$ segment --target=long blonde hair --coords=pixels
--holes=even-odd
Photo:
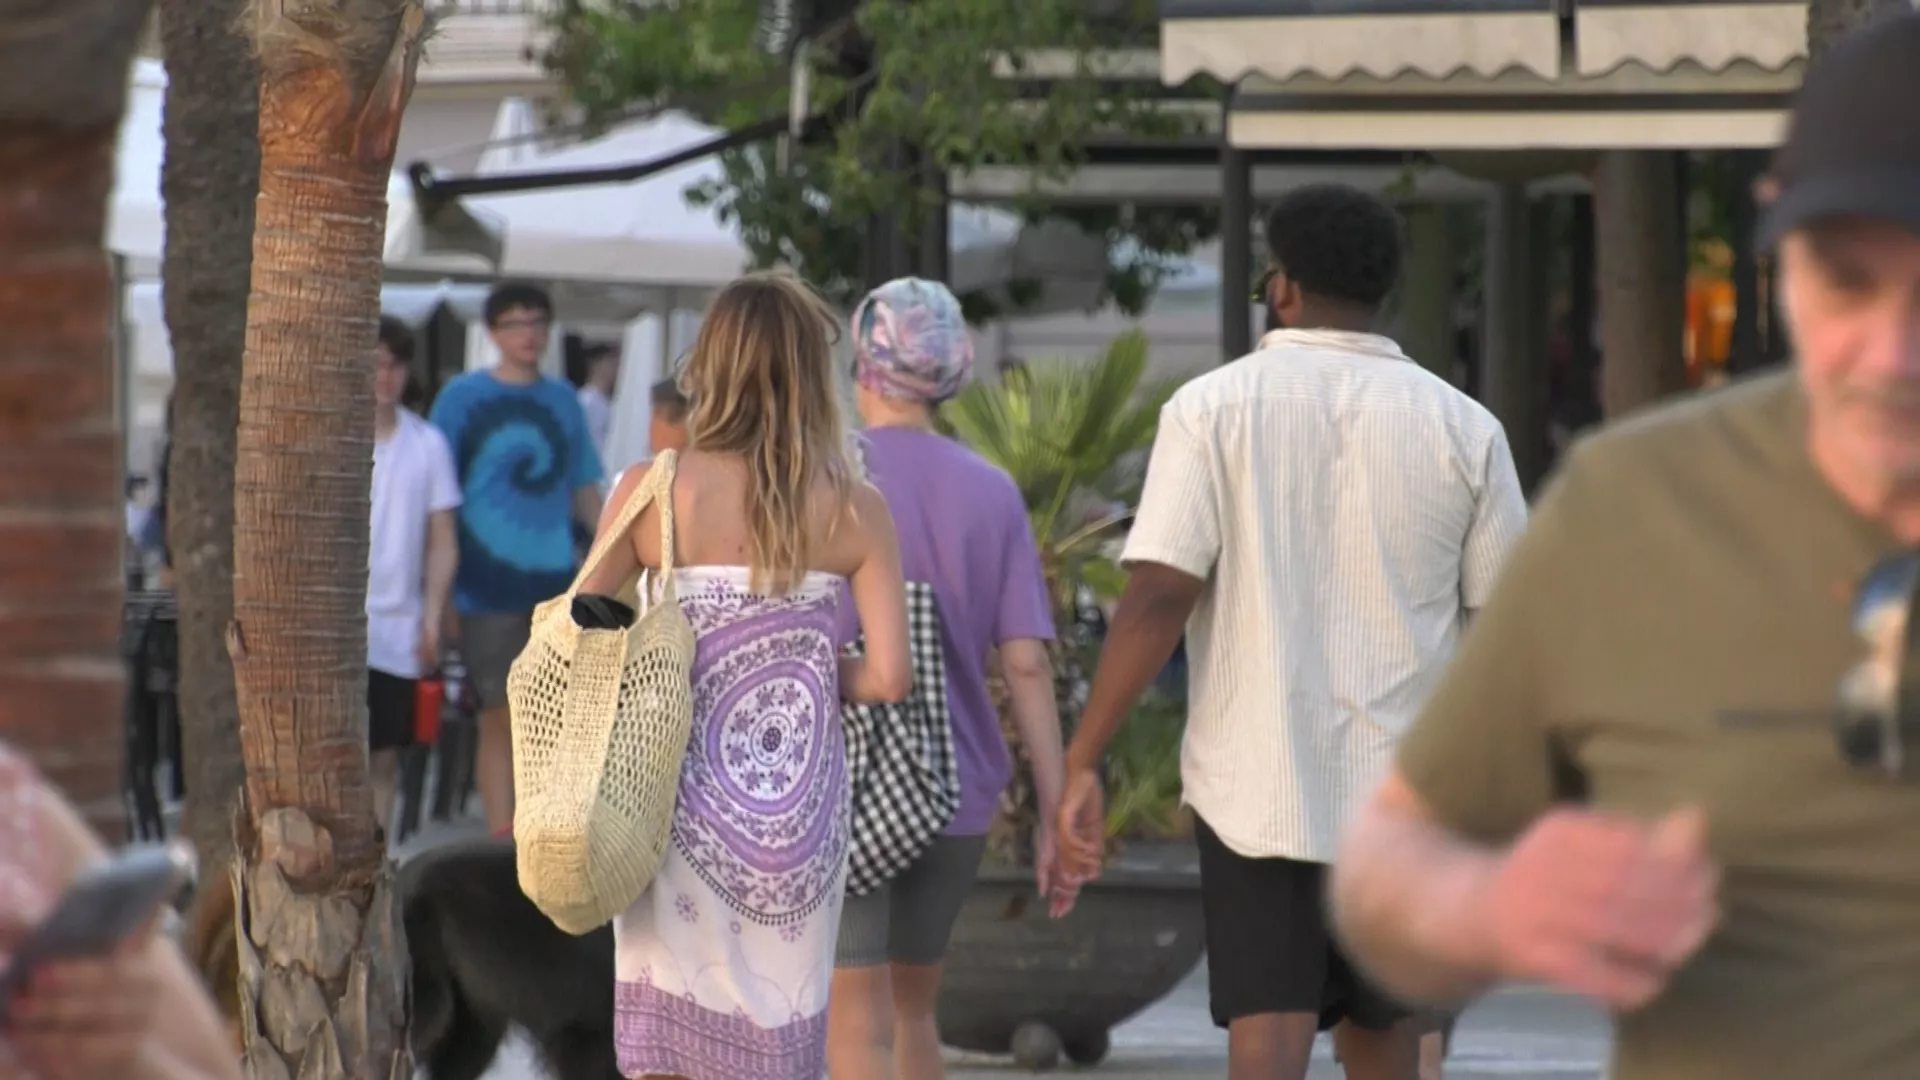
[[[807,285],[786,273],[753,273],[732,283],[716,296],[678,380],[690,403],[687,426],[689,446],[698,451],[740,454],[748,471],[746,510],[752,542],[751,587],[783,593],[802,579],[813,557],[809,495],[822,480],[832,495],[835,521],[849,500],[857,476],[835,387],[831,346],[838,324],[831,307]]]

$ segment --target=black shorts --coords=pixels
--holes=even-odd
[[[1344,1019],[1368,1030],[1386,1030],[1413,1014],[1367,983],[1348,963],[1329,931],[1324,900],[1326,866],[1281,858],[1250,858],[1231,851],[1205,822],[1196,817],[1195,830],[1199,850],[1211,1012],[1215,1023],[1224,1028],[1234,1019],[1266,1014],[1316,1013],[1320,1030],[1328,1030]]]
[[[371,669],[368,674],[369,746],[372,751],[395,750],[411,747],[415,741],[416,681]]]

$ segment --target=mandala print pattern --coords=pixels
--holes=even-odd
[[[616,1043],[623,1075],[678,1075],[694,1080],[818,1080],[824,1074],[826,1018],[849,844],[849,785],[838,700],[835,616],[841,579],[812,573],[787,596],[769,597],[752,594],[744,567],[697,567],[676,573],[680,603],[696,633],[693,734],[682,766],[671,849],[648,891],[615,922]]]
[[[847,782],[837,700],[837,662],[832,645],[833,596],[764,598],[717,579],[683,601],[699,641],[692,674],[694,715],[702,718],[683,768],[674,836],[679,852],[708,886],[741,916],[769,927],[805,920],[839,886],[847,848]]]

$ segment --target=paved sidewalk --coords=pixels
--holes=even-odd
[[[1445,1075],[1450,1080],[1600,1080],[1611,1042],[1606,1018],[1575,1000],[1543,991],[1522,989],[1496,994],[1465,1014],[1456,1032],[1454,1054]],[[1114,1031],[1111,1057],[1099,1066],[1083,1070],[1064,1065],[1059,1072],[1089,1076],[1154,1077],[1163,1080],[1219,1080],[1225,1076],[1226,1034],[1213,1026],[1207,1007],[1205,966],[1147,1011]],[[1007,1059],[956,1053],[950,1056],[950,1080],[997,1080],[1029,1074]],[[482,1080],[545,1080],[524,1042],[514,1039]],[[437,843],[485,832],[478,820],[434,824],[399,849],[402,858]],[[1330,1041],[1320,1039],[1310,1080],[1333,1080],[1344,1075],[1332,1058]]]
[[[1599,1080],[1610,1043],[1606,1020],[1594,1011],[1563,996],[1536,990],[1513,990],[1493,996],[1463,1017],[1455,1036],[1454,1054],[1445,1075],[1451,1080]],[[1151,1076],[1174,1080],[1224,1077],[1226,1056],[1226,1034],[1213,1026],[1208,1010],[1204,966],[1159,1003],[1114,1032],[1112,1056],[1095,1069],[1070,1071],[1092,1076]],[[1027,1074],[1009,1061],[955,1054],[952,1080],[983,1080]],[[1312,1080],[1328,1080],[1344,1075],[1333,1059],[1330,1040],[1323,1037],[1316,1048]]]
[[[1465,1015],[1456,1034],[1455,1054],[1446,1071],[1447,1080],[1600,1080],[1609,1042],[1605,1020],[1579,1003],[1543,991],[1519,990],[1496,995]],[[1160,1080],[1221,1080],[1225,1074],[1225,1037],[1211,1025],[1205,1006],[1204,969],[1154,1007],[1114,1033],[1113,1055],[1104,1063],[1088,1070],[1063,1066],[1059,1072],[1094,1077],[1154,1077]],[[950,1056],[949,1080],[1000,1080],[1031,1074],[1007,1060],[956,1053]],[[542,1073],[523,1042],[513,1041],[483,1080],[542,1080]],[[1335,1080],[1343,1075],[1324,1037],[1317,1048],[1310,1080]]]

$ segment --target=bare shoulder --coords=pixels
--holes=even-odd
[[[897,542],[890,509],[883,494],[871,482],[859,481],[852,488],[841,510],[842,525],[835,530],[847,535],[859,545],[863,553],[878,545],[891,545]]]
[[[830,487],[822,484],[823,506],[827,527],[816,567],[844,577],[862,565],[876,548],[893,545],[895,541],[891,516],[884,498],[874,486],[864,482],[856,482],[842,499]]]
[[[877,527],[884,528],[887,535],[892,535],[892,522],[890,510],[883,494],[871,482],[861,481],[854,486],[847,503],[847,511],[862,528],[869,529]]]
[[[652,460],[638,463],[622,471],[616,478],[613,488],[603,505],[598,528],[602,531],[610,527],[622,507],[626,505],[645,482],[655,464]]]

